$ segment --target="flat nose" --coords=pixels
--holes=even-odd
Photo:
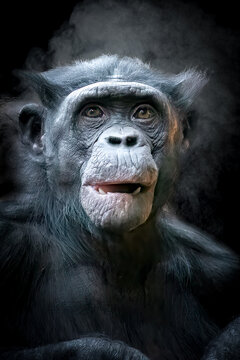
[[[138,141],[138,137],[135,133],[134,135],[132,134],[133,135],[129,135],[113,136],[111,135],[105,138],[108,143],[108,144],[117,146],[121,144],[125,146],[130,147],[137,145]]]
[[[125,126],[125,127],[117,125],[112,126],[102,133],[98,141],[113,148],[123,147],[126,148],[143,146],[145,143],[144,138],[139,130],[129,126]]]
[[[103,132],[99,137],[97,141],[98,144],[101,144],[101,146],[107,146],[108,150],[113,149],[123,148],[127,149],[140,147],[148,144],[146,138],[140,130],[135,128],[131,126],[125,126],[114,124]]]

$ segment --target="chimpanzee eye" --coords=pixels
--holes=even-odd
[[[156,113],[153,108],[149,105],[141,105],[141,106],[137,108],[137,109],[133,115],[134,118],[139,119],[149,119],[153,117]]]
[[[103,116],[104,114],[100,107],[98,106],[90,106],[86,108],[85,108],[83,112],[82,111],[82,115],[87,117],[94,118],[98,118]]]

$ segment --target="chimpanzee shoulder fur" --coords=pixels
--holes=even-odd
[[[13,185],[0,200],[0,222],[1,248],[0,253],[1,321],[0,360],[47,359],[57,360],[70,359],[117,359],[186,360],[239,359],[240,349],[239,302],[238,290],[239,259],[233,252],[196,228],[176,218],[166,205],[177,177],[180,153],[184,145],[185,122],[195,98],[206,82],[204,74],[191,70],[175,75],[167,75],[151,68],[137,59],[102,56],[96,59],[58,68],[42,73],[27,73],[23,75],[35,90],[39,100],[24,102],[10,101],[5,108],[11,109],[11,121],[8,110],[3,111],[2,128],[8,137],[3,143],[4,157],[9,143],[11,151],[11,165],[8,179]]]

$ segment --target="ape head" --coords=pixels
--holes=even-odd
[[[58,68],[42,73],[27,74],[40,97],[42,105],[28,104],[21,111],[19,116],[23,139],[33,159],[37,161],[44,170],[51,195],[61,204],[63,212],[79,214],[79,223],[83,212],[93,226],[111,232],[130,231],[142,224],[160,207],[165,203],[176,174],[177,166],[177,156],[184,142],[184,120],[195,96],[206,82],[204,76],[196,71],[187,71],[174,76],[167,76],[151,68],[137,59],[121,58],[114,56],[102,56],[96,59]]]

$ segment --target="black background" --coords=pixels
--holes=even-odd
[[[12,70],[23,66],[29,51],[34,47],[38,47],[47,50],[49,40],[57,29],[69,18],[75,5],[82,2],[78,0],[69,0],[61,2],[47,1],[49,2],[39,1],[19,2],[5,1],[1,2],[0,9],[0,39],[1,49],[0,64],[1,68],[0,75],[0,93],[11,90],[11,74]],[[240,30],[239,12],[237,2],[232,0],[227,2],[194,1],[205,13],[210,14],[215,19],[216,23],[224,27],[236,30]],[[179,1],[187,3],[192,1]],[[153,1],[160,3],[160,0]]]

